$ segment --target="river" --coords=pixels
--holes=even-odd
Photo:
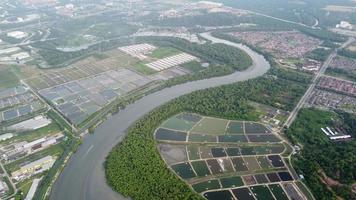
[[[132,124],[150,111],[171,100],[180,96],[199,90],[233,83],[255,78],[261,76],[267,72],[271,65],[263,57],[246,46],[228,41],[216,38],[207,33],[203,33],[201,36],[215,43],[223,43],[244,50],[253,59],[253,65],[244,71],[234,73],[229,75],[196,81],[190,82],[164,89],[160,91],[150,94],[127,106],[125,109],[114,115],[103,123],[96,129],[94,134],[87,135],[84,139],[82,144],[71,158],[55,183],[50,198],[52,200],[122,200],[126,199],[118,193],[112,190],[106,183],[103,163],[110,150],[124,138],[126,131]]]

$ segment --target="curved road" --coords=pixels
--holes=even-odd
[[[194,91],[223,85],[255,78],[261,76],[267,72],[270,67],[269,63],[260,55],[243,45],[212,37],[209,33],[203,33],[201,36],[215,43],[223,43],[243,50],[250,55],[253,61],[253,65],[247,70],[240,72],[236,72],[230,75],[191,82],[164,89],[146,96],[132,104],[128,105],[125,109],[116,114],[107,120],[95,130],[95,134],[87,135],[84,139],[83,143],[72,157],[54,185],[50,199],[55,200],[122,200],[127,199],[115,192],[106,184],[105,175],[103,164],[107,155],[114,146],[122,140],[126,133],[126,129],[132,124],[148,112],[173,99],[186,94],[190,93]]]

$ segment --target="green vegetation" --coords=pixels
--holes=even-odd
[[[131,68],[138,72],[146,75],[150,75],[156,73],[156,71],[146,66],[144,65],[146,64],[141,63],[138,63],[134,64]]]
[[[205,69],[200,62],[195,61],[191,61],[193,62],[186,63],[182,65],[181,66],[186,69],[194,73],[201,71]]]
[[[163,48],[159,48],[153,51],[150,55],[151,57],[161,59],[166,57],[175,55],[181,53],[180,51],[174,48],[169,47],[165,47]]]
[[[222,2],[229,6],[231,6],[240,9],[246,9],[262,13],[268,15],[305,24],[310,26],[315,25],[317,19],[319,22],[319,27],[334,26],[342,20],[354,22],[356,16],[354,13],[336,12],[330,12],[324,9],[328,5],[338,5],[353,6],[352,2],[348,0],[320,0],[300,1],[296,1],[274,0],[267,3],[265,0],[235,1],[237,0],[223,0]],[[297,27],[302,27],[297,25],[293,25]],[[279,23],[276,19],[275,23]]]
[[[338,52],[339,55],[342,56],[354,59],[356,59],[356,52],[350,50],[343,48],[345,49],[339,49]]]
[[[331,41],[325,40],[321,45],[321,46],[334,49],[339,47],[340,45],[337,44]]]
[[[292,70],[293,69],[283,68],[275,65],[278,65],[272,61],[272,65],[276,66],[274,67],[269,71],[270,73],[271,74],[279,77],[280,78],[292,81],[298,82],[302,84],[308,84],[311,82],[312,76],[312,75],[303,72]]]
[[[18,79],[11,69],[7,67],[1,67],[0,70],[0,89],[3,89],[17,86],[19,82]]]
[[[3,177],[3,180],[7,185],[9,189],[6,194],[7,195],[12,195],[13,194],[15,190],[12,185],[8,177]]]
[[[160,20],[151,20],[149,23],[153,25],[166,26],[176,26],[195,27],[196,25],[205,26],[221,26],[236,25],[245,21],[249,19],[250,18],[242,18],[232,14],[222,13],[203,13],[202,15],[186,16],[181,17],[177,18],[171,18]]]
[[[158,46],[169,47],[173,47],[177,49],[194,55],[204,60],[214,64],[226,65],[236,70],[243,70],[248,68],[252,63],[252,59],[248,55],[248,54],[241,50],[224,44],[210,44],[212,43],[199,44],[191,43],[185,40],[167,37],[140,37],[139,40],[152,42]]]
[[[356,82],[356,71],[354,70],[346,70],[338,68],[327,68],[326,73],[329,75],[338,77],[347,79],[348,80]]]
[[[297,183],[296,181],[296,184],[300,190],[301,190],[304,195],[306,195],[306,196],[308,200],[311,199],[309,200],[315,199],[314,196],[310,191],[302,182],[298,181]]]
[[[25,199],[26,196],[28,192],[29,191],[33,181],[35,178],[39,178],[43,175],[42,174],[38,174],[30,178],[20,182],[16,184],[16,186],[18,189],[17,196],[19,196],[19,199]]]
[[[26,141],[30,142],[36,139],[46,136],[55,134],[60,132],[60,127],[55,123],[54,123],[49,124],[49,125],[33,131],[27,131],[19,133],[15,136],[5,141],[0,141],[0,144],[7,144],[16,142],[21,141]]]
[[[173,48],[189,53],[198,57],[201,59],[210,63],[210,67],[192,74],[189,74],[172,79],[168,80],[165,84],[168,86],[176,85],[182,83],[194,80],[198,80],[217,76],[221,76],[233,73],[235,71],[239,71],[247,69],[248,67],[252,65],[252,61],[248,54],[241,50],[224,44],[215,44],[207,43],[202,45],[191,43],[185,40],[167,37],[141,37],[136,39],[142,42],[149,42],[162,47],[168,47]],[[193,70],[198,70],[196,64],[191,64],[193,65],[189,66]]]
[[[156,143],[153,137],[153,133],[157,127],[170,117],[184,111],[202,114],[202,115],[239,120],[249,120],[253,121],[259,119],[253,107],[249,105],[247,98],[262,103],[277,106],[288,110],[292,109],[306,88],[295,82],[273,78],[263,77],[255,80],[194,92],[178,98],[151,112],[139,121],[129,129],[128,134],[124,140],[114,148],[107,158],[105,165],[106,173],[108,184],[125,196],[129,196],[134,199],[200,199],[201,197],[191,191],[189,187],[167,169],[165,164],[161,159],[156,147]]]
[[[75,151],[79,145],[80,144],[80,140],[73,137],[69,136],[67,140],[63,142],[62,141],[63,152],[58,158],[54,164],[51,169],[49,169],[46,175],[40,182],[33,199],[37,200],[44,199],[47,193],[49,187],[52,185],[56,175],[63,169],[65,160],[71,155],[71,153]]]
[[[5,34],[1,35],[0,34],[0,39],[11,44],[16,44],[21,42],[22,41],[21,39],[17,39],[12,37],[9,37]]]
[[[346,41],[346,37],[343,36],[333,32],[329,31],[325,29],[313,29],[302,27],[301,26],[298,30],[309,36],[317,38],[325,41],[336,42],[342,42]]]
[[[71,52],[64,52],[56,49],[57,45],[55,41],[37,42],[31,45],[32,46],[38,49],[38,53],[48,65],[52,65],[52,67],[60,67],[68,65],[78,60],[89,56],[95,53],[102,51],[109,50],[116,47],[120,45],[124,45],[128,44],[128,40],[118,39],[114,39],[105,41],[89,46],[88,48],[77,51]]]
[[[330,49],[318,48],[310,52],[309,53],[307,56],[308,58],[313,59],[319,61],[325,61],[331,53],[332,51],[332,49]]]
[[[303,109],[299,114],[297,119],[286,133],[293,143],[299,144],[303,147],[301,153],[294,158],[293,163],[298,173],[304,174],[306,183],[315,195],[317,199],[335,199],[335,195],[341,196],[345,199],[354,199],[355,197],[351,191],[350,184],[354,183],[356,178],[356,162],[354,162],[356,155],[351,152],[356,152],[356,141],[354,140],[347,142],[332,142],[320,129],[324,127],[342,127],[346,134],[353,134],[355,137],[356,119],[356,115],[341,112],[337,113],[312,109]],[[328,187],[321,182],[323,172],[324,174],[338,182]]]
[[[71,126],[57,113],[53,110],[52,109],[50,110],[46,113],[48,116],[49,117],[56,122],[59,127],[60,125],[61,130],[65,130],[69,132],[73,131],[72,130]]]

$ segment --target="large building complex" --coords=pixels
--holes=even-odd
[[[14,172],[11,174],[14,179],[16,180],[20,180],[34,175],[45,171],[51,168],[55,161],[55,159],[51,156],[48,156],[44,157],[35,161],[23,166],[18,170]]]
[[[175,66],[197,60],[197,58],[189,54],[185,53],[183,53],[176,55],[172,56],[162,59],[156,61],[145,65],[156,71],[161,71]]]
[[[139,44],[127,46],[120,47],[119,50],[120,50],[134,57],[136,57],[140,59],[144,59],[146,58],[145,54],[149,53],[156,49],[156,47],[152,45],[144,43],[145,44]]]

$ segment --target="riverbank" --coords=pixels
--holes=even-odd
[[[139,119],[152,110],[180,96],[199,90],[249,80],[261,76],[267,72],[270,67],[269,63],[260,55],[243,45],[215,38],[206,33],[201,36],[216,43],[223,43],[243,50],[253,59],[253,65],[245,71],[235,73],[225,76],[190,82],[164,89],[146,96],[125,108],[115,115],[110,118],[102,124],[95,130],[95,134],[89,135],[85,137],[83,143],[73,156],[56,182],[52,192],[51,199],[61,199],[76,200],[80,199],[91,200],[101,199],[112,200],[126,199],[119,194],[113,191],[106,183],[103,163],[106,157],[113,147],[123,139],[126,134],[126,130]]]

